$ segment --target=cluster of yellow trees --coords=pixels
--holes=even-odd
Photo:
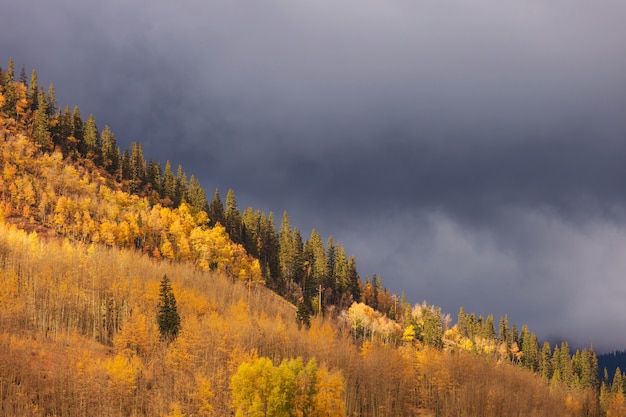
[[[263,282],[258,260],[249,256],[241,245],[233,243],[222,225],[209,226],[206,212],[196,210],[185,202],[176,208],[163,207],[159,204],[150,205],[147,199],[122,191],[107,183],[100,170],[91,171],[81,165],[67,164],[60,152],[38,153],[33,143],[20,134],[6,137],[0,155],[2,174],[0,178],[1,215],[6,219],[25,220],[32,225],[36,224],[48,227],[60,235],[84,242],[100,242],[108,246],[140,249],[158,258],[191,262],[204,270],[216,270],[229,273],[233,277],[252,282]]]

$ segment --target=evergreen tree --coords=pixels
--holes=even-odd
[[[543,344],[541,352],[540,367],[539,371],[544,382],[549,382],[552,377],[552,359],[551,361],[552,356],[550,344],[546,340]]]
[[[494,317],[493,315],[489,315],[486,320],[484,327],[483,333],[483,337],[489,341],[494,340],[495,340],[495,326]]]
[[[347,294],[349,286],[349,276],[348,259],[345,250],[342,246],[335,246],[335,256],[334,267],[332,273],[334,284],[334,289],[335,291],[333,304],[340,303],[342,299],[346,298],[345,295]],[[350,304],[339,306],[342,307],[348,307]]]
[[[216,188],[213,198],[209,206],[209,211],[208,213],[209,217],[210,225],[213,226],[218,223],[224,226],[225,222],[225,218],[224,207],[220,197],[219,190]]]
[[[165,201],[164,205],[173,205],[175,200],[176,188],[176,179],[173,173],[170,161],[168,160],[166,163],[163,175],[162,182],[162,197]]]
[[[129,171],[130,189],[132,193],[138,193],[145,184],[146,176],[146,162],[143,153],[142,147],[140,143],[133,142],[131,145],[131,150],[129,160]]]
[[[151,185],[153,190],[160,194],[162,193],[161,185],[162,181],[162,173],[161,164],[151,159],[148,164],[147,171],[147,183]]]
[[[72,136],[77,140],[79,145],[79,149],[82,149],[84,140],[84,124],[78,106],[75,106],[72,113]]]
[[[48,89],[47,100],[47,104],[48,116],[51,117],[56,113],[57,108],[57,104],[54,85],[52,84],[51,83]]]
[[[49,151],[52,147],[50,130],[49,129],[49,120],[47,104],[47,100],[44,91],[40,90],[38,98],[40,104],[38,109],[36,112],[33,127],[33,138],[43,151]]]
[[[70,155],[76,148],[77,144],[72,135],[73,128],[71,114],[69,108],[67,106],[56,116],[56,120],[53,128],[51,132],[53,143],[59,147],[64,155]]]
[[[441,316],[441,312],[439,308],[427,307],[429,308],[423,308],[423,318],[424,322],[423,333],[423,338],[424,344],[434,347],[437,349],[443,349],[443,329]]]
[[[310,237],[304,246],[304,254],[305,260],[309,262],[312,268],[311,273],[312,284],[316,287],[322,285],[324,289],[328,287],[329,267],[325,249],[320,234],[314,229],[312,229]]]
[[[16,108],[17,98],[15,86],[14,73],[14,61],[10,57],[7,70],[4,77],[4,93],[5,102],[3,108],[6,115],[11,118],[17,118],[17,113]]]
[[[23,84],[26,87],[28,87],[28,82],[26,73],[26,69],[25,65],[22,65],[22,69],[21,67],[19,82]]]
[[[507,348],[510,348],[509,337],[510,330],[509,327],[508,321],[508,317],[509,316],[505,315],[500,318],[499,324],[498,341],[500,344],[503,343],[507,343]]]
[[[348,271],[347,273],[350,293],[354,302],[361,302],[361,280],[358,274],[357,270],[355,257],[351,256],[348,261]]]
[[[122,180],[130,180],[131,175],[130,171],[131,171],[130,153],[128,149],[125,149],[122,155],[121,160],[121,164]],[[132,189],[131,187],[131,191],[132,193]]]
[[[467,315],[463,306],[461,306],[457,317],[457,328],[461,336],[467,338],[469,334],[468,329],[468,320]]]
[[[560,352],[559,359],[558,359],[561,376],[562,381],[567,385],[565,386],[571,387],[573,380],[573,371],[571,359],[569,346],[568,342],[561,342]]]
[[[37,74],[35,69],[33,69],[31,74],[31,78],[30,83],[28,89],[28,99],[31,103],[31,110],[34,111],[38,108],[39,91]]]
[[[269,216],[262,214],[259,221],[259,243],[258,252],[263,274],[266,278],[267,285],[271,288],[275,288],[279,280],[279,261],[278,257],[279,251],[279,239],[274,222],[274,216],[271,211]]]
[[[302,238],[297,228],[291,229],[290,218],[285,210],[281,223],[279,237],[279,259],[280,279],[278,283],[279,293],[287,284],[298,283],[302,282],[301,286],[305,301],[310,298],[315,290],[313,285],[310,285],[310,277],[312,274],[313,265],[303,260]],[[305,270],[303,272],[303,265]]]
[[[205,193],[198,180],[192,175],[189,182],[188,196],[188,200],[189,204],[197,210],[200,211],[208,212],[208,204]]]
[[[120,156],[116,141],[115,136],[110,130],[109,126],[105,126],[101,134],[101,153],[105,169],[112,174],[117,174],[120,167]]]
[[[167,341],[173,341],[177,336],[180,330],[180,317],[177,311],[176,300],[172,290],[170,281],[166,274],[164,275],[160,285],[159,306],[159,310],[157,318],[161,338]]]
[[[82,148],[82,152],[84,156],[93,158],[98,163],[97,158],[100,153],[101,147],[100,137],[98,131],[94,116],[91,113],[88,119],[84,126],[83,143]]]
[[[617,367],[615,371],[615,372],[611,386],[611,392],[615,394],[624,394],[624,377],[621,371],[620,367]]]
[[[175,187],[174,204],[177,208],[182,202],[187,202],[187,195],[188,191],[187,176],[183,170],[182,165],[178,164],[177,173],[175,179]]]
[[[229,236],[235,243],[243,244],[245,240],[245,235],[244,237],[242,218],[236,202],[234,191],[229,189],[226,196],[225,207],[225,225],[224,225]]]

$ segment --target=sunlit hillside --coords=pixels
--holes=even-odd
[[[88,129],[77,109],[57,111],[52,94],[15,79],[9,71],[0,73],[0,342],[0,415],[23,416],[229,416],[601,416],[626,415],[623,381],[597,381],[597,359],[592,348],[570,353],[568,344],[542,346],[526,325],[519,331],[502,317],[497,332],[493,317],[478,317],[461,309],[455,323],[435,306],[425,303],[412,306],[388,293],[376,279],[360,282],[353,259],[349,262],[340,246],[333,246],[331,266],[319,236],[292,246],[299,233],[288,226],[276,233],[268,216],[247,210],[249,223],[232,221],[239,212],[219,213],[220,205],[209,205],[195,182],[144,161],[139,143],[129,152],[120,152],[110,131]],[[316,295],[307,293],[311,281],[327,290]],[[251,232],[252,218],[257,220],[257,236]],[[210,218],[222,215],[225,226]]]

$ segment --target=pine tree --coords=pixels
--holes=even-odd
[[[459,334],[463,337],[468,337],[468,328],[467,315],[463,306],[461,306],[457,317],[457,328],[459,332]]]
[[[348,274],[347,272],[350,293],[354,302],[361,302],[361,287],[362,285],[361,280],[358,274],[355,257],[352,255],[348,261]]]
[[[31,103],[31,110],[34,111],[38,108],[38,98],[39,91],[37,74],[35,69],[33,69],[31,74],[31,78],[30,83],[28,89],[28,99]]]
[[[220,197],[219,190],[216,188],[213,198],[209,206],[209,211],[208,213],[209,217],[210,225],[213,226],[218,223],[224,226],[225,222],[225,218],[224,207]]]
[[[17,115],[16,108],[17,99],[15,87],[14,72],[14,61],[10,57],[7,70],[4,77],[4,95],[5,101],[3,109],[7,116],[11,118],[16,118]]]
[[[620,367],[617,367],[615,371],[615,372],[611,386],[611,392],[615,394],[623,394],[624,392],[624,377],[621,371]]]
[[[500,318],[499,324],[498,341],[500,344],[505,343],[507,343],[507,347],[510,348],[509,337],[510,330],[509,327],[508,321],[508,317],[509,316],[505,315]]]
[[[177,311],[176,300],[172,290],[170,281],[166,274],[164,275],[160,285],[160,293],[159,310],[157,318],[161,338],[167,341],[173,341],[177,336],[180,330],[180,317]]]
[[[164,205],[173,205],[175,200],[176,188],[176,179],[173,173],[170,161],[168,160],[166,163],[163,175],[162,182],[162,197],[165,201]]]
[[[242,218],[236,202],[234,191],[229,189],[226,196],[225,207],[225,226],[230,238],[236,243],[242,244],[245,240],[242,225]]]
[[[155,160],[151,159],[148,164],[147,171],[147,183],[151,184],[153,190],[160,194],[162,193],[161,182],[162,184],[162,173],[161,164],[156,162]]]
[[[486,320],[484,327],[483,333],[483,337],[489,341],[494,340],[495,340],[495,326],[494,317],[493,315],[489,315]]]
[[[551,380],[552,376],[552,359],[551,361],[552,356],[550,344],[546,340],[543,344],[541,352],[540,366],[539,370],[543,381],[547,383]]]
[[[53,117],[56,112],[57,108],[57,104],[54,85],[52,84],[51,83],[48,89],[47,100],[47,108],[49,117]]]
[[[175,187],[174,204],[177,208],[182,202],[187,202],[187,195],[188,191],[187,176],[183,170],[182,165],[178,164],[177,173],[175,179]]]
[[[130,188],[132,193],[138,193],[145,183],[146,177],[146,164],[143,153],[142,147],[140,143],[133,142],[131,145],[131,150],[129,160],[129,172]]]
[[[93,158],[97,162],[97,158],[100,153],[101,147],[100,137],[98,131],[94,116],[91,113],[88,119],[84,126],[83,140],[83,144],[81,150],[84,156]]]
[[[106,125],[101,134],[101,153],[104,166],[110,174],[117,174],[120,167],[120,159],[121,159],[119,151],[114,134],[113,134],[108,126]]]
[[[49,117],[48,113],[47,100],[44,92],[41,89],[38,96],[39,103],[39,107],[36,112],[33,127],[33,138],[43,151],[51,150],[52,147],[51,138],[49,127]]]
[[[189,182],[188,197],[188,201],[190,205],[199,211],[208,211],[208,204],[205,193],[198,180],[192,175]]]
[[[79,145],[79,149],[83,148],[84,136],[84,124],[78,106],[75,106],[72,113],[72,136],[77,140]]]

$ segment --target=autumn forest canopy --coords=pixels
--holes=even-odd
[[[624,373],[620,371],[599,373],[598,358],[592,347],[572,349],[566,341],[553,345],[538,338],[528,326],[509,323],[508,317],[480,316],[460,308],[455,317],[426,302],[414,305],[385,288],[380,275],[360,277],[355,257],[331,237],[324,238],[314,229],[304,237],[284,211],[280,219],[250,207],[240,211],[233,190],[208,196],[194,175],[188,176],[182,167],[146,158],[139,142],[122,151],[111,128],[97,124],[94,114],[84,119],[78,108],[61,107],[56,101],[54,87],[40,86],[36,71],[16,73],[12,59],[0,73],[0,336],[0,415],[65,416],[101,415],[238,416],[626,416]]]

